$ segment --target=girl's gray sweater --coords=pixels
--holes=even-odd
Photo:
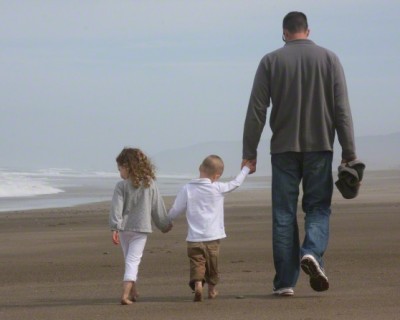
[[[126,231],[131,231],[147,233],[152,233],[152,220],[157,228],[163,231],[169,225],[169,221],[164,203],[155,181],[152,181],[148,188],[141,187],[137,188],[133,187],[132,182],[128,179],[117,182],[114,192],[109,218],[109,222],[111,230]]]

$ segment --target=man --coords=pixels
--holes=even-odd
[[[340,61],[334,53],[318,46],[308,38],[309,32],[306,16],[300,12],[290,12],[283,18],[283,39],[285,43],[283,47],[264,56],[257,69],[248,107],[244,128],[243,143],[243,159],[242,166],[249,160],[256,166],[258,144],[266,121],[267,109],[272,101],[270,124],[272,131],[271,145],[273,232],[273,252],[275,271],[273,294],[284,296],[292,296],[299,274],[300,266],[310,278],[310,286],[316,291],[326,291],[330,284],[323,268],[323,256],[328,244],[329,236],[329,222],[333,189],[332,164],[334,137],[336,132],[342,149],[342,162],[346,163],[356,159],[353,126],[344,73]],[[300,181],[303,189],[302,208],[305,213],[305,238],[300,248],[297,218],[297,207]]]

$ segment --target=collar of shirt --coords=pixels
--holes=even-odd
[[[196,178],[198,179],[194,179],[190,181],[190,184],[211,184],[211,180],[208,178]]]
[[[308,39],[294,39],[296,40],[287,41],[285,44],[285,46],[291,45],[302,44],[315,44],[312,40]]]

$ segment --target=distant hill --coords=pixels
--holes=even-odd
[[[198,168],[203,158],[210,154],[217,154],[222,157],[225,163],[225,168],[224,177],[234,176],[239,170],[241,161],[242,145],[242,141],[218,141],[212,142],[202,143],[182,148],[166,150],[153,155],[152,158],[156,165],[159,174],[175,174],[196,176],[198,172]],[[400,132],[391,134],[375,136],[365,136],[356,138],[357,153],[360,159],[365,162],[369,170],[394,169],[400,169]],[[264,140],[260,142],[258,153],[257,175],[270,175],[271,171],[269,149],[269,141]],[[335,154],[333,166],[335,167],[340,164],[341,150],[339,145],[336,141],[335,148]]]
[[[198,176],[198,168],[203,159],[208,155],[213,154],[217,154],[224,160],[225,168],[224,177],[234,175],[239,172],[242,158],[242,143],[239,141],[222,141],[218,142],[213,142],[201,143],[183,148],[167,150],[151,156],[157,167],[157,172],[160,174],[185,174]],[[267,142],[260,142],[259,159],[261,167],[266,168],[267,155]],[[264,176],[268,173],[264,172]]]

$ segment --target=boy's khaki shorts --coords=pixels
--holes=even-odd
[[[196,281],[200,281],[205,282],[212,285],[216,285],[219,281],[218,268],[218,260],[219,254],[220,240],[212,240],[214,241],[198,242],[187,242],[187,254],[190,260],[190,280],[189,285],[194,291],[194,285]]]

